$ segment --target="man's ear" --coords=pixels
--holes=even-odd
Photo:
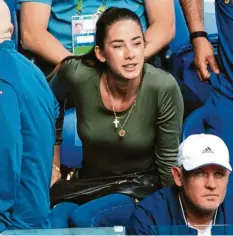
[[[103,52],[99,47],[100,46],[95,46],[94,49],[96,57],[99,61],[103,63],[106,62],[106,59]]]
[[[181,168],[175,166],[174,165],[171,169],[175,183],[178,187],[179,187],[183,186],[182,181],[182,172]]]

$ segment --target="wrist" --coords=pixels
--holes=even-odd
[[[60,168],[61,167],[53,163],[52,166],[53,168],[59,172],[61,172]]]
[[[209,42],[209,40],[207,38],[203,37],[199,37],[197,38],[196,38],[192,40],[192,44],[194,47],[199,45],[200,44],[204,43],[205,42]]]
[[[204,40],[202,39],[207,40],[208,40],[208,34],[204,31],[196,31],[191,33],[190,34],[190,43],[193,45],[197,42],[201,40],[202,41]]]

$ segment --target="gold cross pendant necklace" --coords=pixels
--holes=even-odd
[[[134,102],[131,107],[127,113],[123,116],[126,117],[124,122],[121,126],[121,124],[119,120],[120,117],[117,116],[115,111],[115,107],[114,107],[110,93],[110,92],[107,79],[105,75],[106,81],[106,85],[108,94],[112,108],[114,116],[115,119],[114,119],[113,123],[116,129],[118,129],[118,125],[120,129],[118,133],[121,138],[125,137],[126,131],[124,128],[131,114],[133,109],[136,105],[136,100],[135,98]]]

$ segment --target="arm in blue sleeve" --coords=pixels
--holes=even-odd
[[[21,127],[19,105],[17,96],[15,91],[11,85],[0,79],[0,178],[1,182],[0,193],[0,215],[7,211],[13,206],[16,196],[16,191],[20,182],[20,177],[22,157],[22,145]]]

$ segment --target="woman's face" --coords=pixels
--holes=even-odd
[[[143,38],[143,34],[139,25],[135,21],[129,20],[126,20],[117,22],[110,26],[107,32],[107,36],[104,43],[104,49],[101,53],[105,62],[106,62],[111,73],[120,78],[130,80],[134,79],[139,77],[142,70],[143,65],[144,61],[144,49],[145,47]]]

